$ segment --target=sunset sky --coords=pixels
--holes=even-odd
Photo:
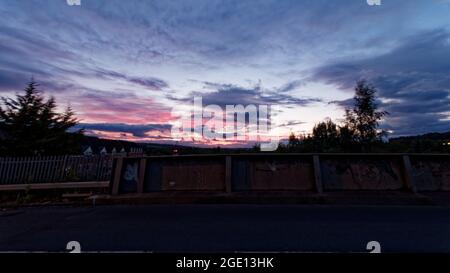
[[[68,6],[65,0],[0,0],[0,96],[11,96],[23,89],[32,76],[41,84],[40,89],[55,96],[60,106],[71,105],[90,134],[117,139],[164,142],[170,141],[171,110],[186,108],[195,95],[202,96],[204,104],[276,104],[281,106],[282,111],[279,115],[280,134],[308,133],[314,124],[328,117],[338,122],[344,113],[343,108],[353,96],[353,88],[357,80],[364,78],[379,89],[379,106],[391,113],[381,126],[392,131],[393,136],[450,131],[450,0],[382,0],[382,6],[368,6],[365,0],[222,0],[139,1],[127,0],[81,0],[82,6]]]

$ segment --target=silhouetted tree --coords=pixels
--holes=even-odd
[[[0,129],[3,139],[0,145],[0,151],[2,154],[15,155],[59,154],[71,153],[79,150],[78,143],[81,137],[82,131],[68,133],[68,130],[78,123],[71,108],[69,106],[64,113],[58,113],[56,109],[57,107],[53,97],[46,100],[40,91],[37,90],[38,85],[33,79],[25,89],[25,95],[17,94],[15,99],[2,97],[3,106],[0,106]]]
[[[339,149],[338,144],[338,136],[339,134],[337,126],[331,119],[328,119],[323,122],[318,123],[314,126],[312,134],[312,138],[314,143],[315,150],[321,152],[325,152],[334,151]]]
[[[359,145],[357,145],[357,143],[355,139],[355,134],[354,130],[350,128],[346,125],[342,126],[339,126],[338,142],[340,147],[341,152],[354,152],[358,151]]]
[[[388,114],[386,111],[377,111],[376,96],[377,91],[373,86],[369,85],[364,81],[359,81],[355,89],[354,104],[353,108],[346,110],[345,121],[345,127],[347,127],[349,131],[347,132],[354,132],[355,140],[361,144],[363,150],[366,151],[370,150],[371,146],[374,142],[380,141],[381,137],[386,132],[378,130],[379,122],[384,116]]]
[[[299,138],[293,133],[291,133],[288,140],[288,148],[287,146],[288,151],[296,151],[300,148],[301,144],[301,142]]]

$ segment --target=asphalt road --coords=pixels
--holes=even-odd
[[[67,241],[79,241],[83,251],[135,251],[180,252],[283,251],[304,252],[367,252],[366,245],[368,241],[378,241],[381,245],[381,252],[450,252],[450,208],[436,207],[373,207],[282,205],[182,205],[175,206],[162,205],[151,205],[147,206],[123,206],[71,208],[63,207],[35,208],[22,209],[16,212],[0,213],[0,251],[66,251]]]

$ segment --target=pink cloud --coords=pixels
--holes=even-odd
[[[142,98],[132,94],[118,95],[111,95],[109,94],[104,96],[90,93],[92,94],[80,96],[72,105],[77,114],[83,122],[98,123],[118,123],[135,124],[158,123],[166,123],[174,119],[171,114],[171,110],[170,108],[159,103],[150,98]]]

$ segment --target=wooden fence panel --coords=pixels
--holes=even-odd
[[[100,181],[110,180],[113,156],[109,155],[97,155],[93,156],[44,156],[9,158],[0,158],[0,184],[8,185],[19,184],[52,183],[65,182]]]

